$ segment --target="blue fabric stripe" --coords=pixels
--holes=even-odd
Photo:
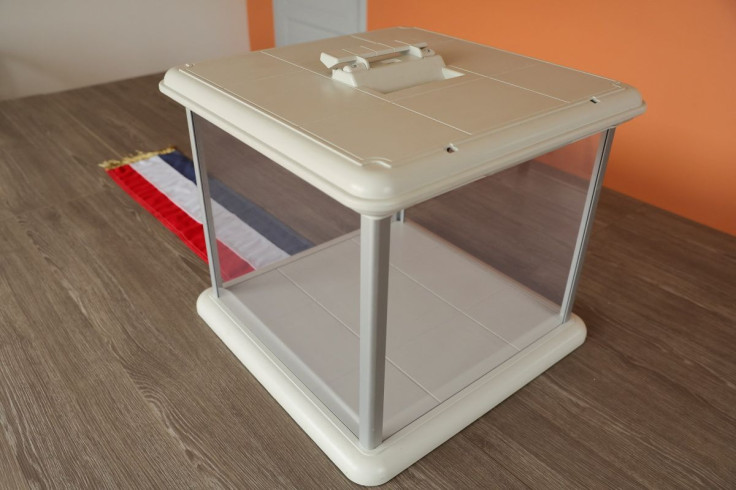
[[[196,184],[195,172],[193,162],[177,150],[173,152],[159,155],[161,159],[162,159],[182,175],[192,182]]]
[[[286,253],[292,255],[312,247],[313,244],[266,211],[234,191],[217,179],[210,177],[209,181],[211,197],[222,206],[258,232]],[[196,181],[193,162],[178,151],[160,155],[164,161],[186,178],[196,184]]]

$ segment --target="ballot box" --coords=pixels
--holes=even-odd
[[[184,106],[188,118],[212,284],[199,298],[197,308],[202,318],[293,419],[350,479],[365,486],[384,483],[477,419],[583,343],[587,328],[572,308],[615,127],[645,112],[645,105],[636,89],[617,81],[421,29],[394,28],[259,51],[170,69],[161,83],[161,91]],[[227,223],[247,213],[238,227]]]

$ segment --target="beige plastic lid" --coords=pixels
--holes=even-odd
[[[240,56],[171,68],[160,85],[161,91],[317,187],[341,203],[363,214],[384,216],[589,135],[614,126],[644,112],[645,105],[636,89],[619,82],[416,28],[394,28],[244,54]]]

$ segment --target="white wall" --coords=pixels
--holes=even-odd
[[[276,46],[281,46],[366,31],[366,17],[367,0],[273,0],[273,7],[275,42]]]
[[[34,94],[52,92],[158,72],[181,63],[229,55],[249,49],[246,0],[0,0],[0,100]]]

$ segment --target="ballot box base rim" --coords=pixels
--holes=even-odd
[[[363,450],[354,434],[312,394],[248,328],[242,321],[231,314],[210,288],[201,293],[197,302],[198,313],[210,327],[249,371],[346,476],[356,483],[372,487],[387,482],[507,398],[583,343],[586,333],[585,323],[575,315],[491,371],[388,438],[374,450]]]

